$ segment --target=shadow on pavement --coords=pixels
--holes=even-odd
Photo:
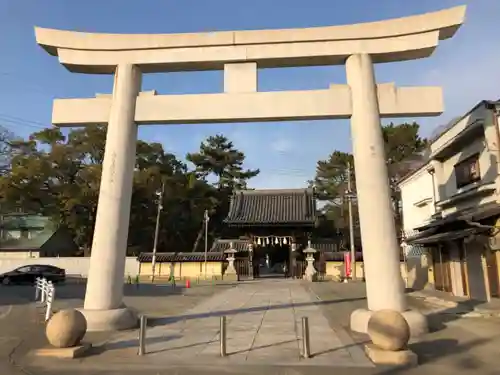
[[[459,302],[457,307],[454,307],[427,314],[427,318],[430,332],[436,332],[442,330],[446,328],[446,324],[453,321],[464,318],[466,314],[474,311],[475,306],[479,305],[483,302],[470,300],[470,301]]]
[[[151,326],[156,326],[170,324],[180,321],[186,320],[197,319],[212,317],[218,317],[238,314],[272,310],[285,309],[292,307],[300,307],[318,305],[318,306],[355,301],[365,298],[348,298],[346,299],[329,300],[325,301],[320,300],[313,302],[308,302],[292,304],[286,304],[263,306],[254,307],[238,309],[234,309],[215,311],[207,312],[207,313],[183,315],[179,315],[166,318],[151,318]]]
[[[367,344],[371,341],[368,340],[363,340],[362,342],[358,342],[353,344],[345,345],[341,347],[331,349],[322,351],[316,352],[311,353],[311,358],[322,355],[330,353],[352,347],[362,347],[362,345]]]
[[[486,339],[478,339],[465,344],[459,345],[458,341],[453,339],[437,339],[433,340],[423,341],[409,345],[409,348],[418,355],[419,365],[416,367],[409,367],[405,366],[389,368],[378,368],[375,374],[380,375],[427,374],[429,370],[433,368],[432,364],[447,357],[452,355],[458,358],[456,362],[448,363],[443,368],[440,366],[441,374],[452,374],[471,373],[480,370],[479,374],[484,375],[493,375],[499,372],[483,372],[484,368],[482,362],[473,359],[464,355],[472,348],[476,346],[481,345],[489,341]],[[462,357],[457,355],[462,353]]]
[[[138,338],[136,339],[114,342],[105,343],[101,345],[93,346],[85,356],[87,357],[101,354],[104,352],[120,349],[133,348],[139,348],[139,342]],[[178,335],[170,335],[172,336],[151,337],[145,339],[146,349],[148,345],[169,341],[182,338],[182,336]]]
[[[151,284],[124,284],[123,292],[125,297],[160,297],[172,295],[203,295],[205,290],[209,293],[209,289],[237,286],[237,283],[199,284],[191,284],[191,288],[186,288],[184,283],[179,283],[174,287],[169,284]],[[30,285],[12,285],[10,286],[0,286],[0,306],[17,305],[28,304],[34,302],[35,294],[35,288]],[[56,300],[64,300],[68,299],[75,300],[83,300],[85,296],[86,284],[56,284]]]

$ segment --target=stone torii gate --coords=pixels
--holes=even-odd
[[[57,126],[84,126],[90,124],[108,124],[102,175],[86,296],[83,310],[90,330],[124,329],[136,325],[136,316],[123,305],[123,281],[138,125],[149,124],[272,121],[318,119],[351,119],[351,127],[368,301],[368,310],[356,310],[351,317],[351,329],[365,333],[371,312],[387,308],[403,312],[414,336],[428,329],[423,315],[407,310],[400,271],[399,250],[393,215],[380,121],[381,117],[435,116],[443,112],[442,92],[439,87],[397,87],[393,84],[376,84],[373,64],[430,57],[440,40],[451,38],[463,22],[466,8],[462,6],[432,13],[391,20],[351,25],[298,29],[150,35],[98,34],[35,28],[37,43],[54,56],[71,72],[93,74],[115,74],[113,93],[86,99],[55,99],[53,107],[52,123]],[[257,88],[257,68],[330,65],[346,64],[347,84],[334,84],[323,90],[270,92],[259,92]],[[224,70],[224,93],[189,95],[158,95],[154,92],[141,92],[141,74],[156,72]]]

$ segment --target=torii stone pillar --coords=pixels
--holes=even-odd
[[[384,147],[384,143],[380,120],[376,81],[371,57],[367,54],[357,54],[349,57],[346,62],[347,82],[351,90],[352,106],[351,127],[360,224],[368,304],[368,309],[356,310],[351,316],[351,330],[366,333],[368,321],[373,311],[388,309],[403,313],[410,327],[413,336],[418,336],[427,331],[426,317],[416,311],[407,311],[405,296],[400,264],[400,249],[397,237]]]
[[[137,134],[138,130],[134,120],[136,100],[141,88],[141,73],[138,68],[130,64],[117,65],[115,76],[110,114],[108,124],[96,220],[91,255],[89,272],[83,313],[91,330],[112,330],[128,328],[134,325],[137,321],[135,314],[123,305],[123,286],[132,191],[133,177],[136,155]]]
[[[399,254],[390,198],[379,117],[387,118],[440,115],[443,111],[442,92],[439,87],[397,87],[393,84],[376,84],[372,64],[424,58],[431,55],[441,40],[452,38],[464,20],[465,7],[456,7],[427,14],[355,25],[283,30],[255,30],[207,33],[140,35],[83,33],[39,28],[35,29],[37,42],[71,72],[93,74],[115,74],[114,94],[84,99],[56,99],[53,106],[52,123],[58,126],[85,126],[91,124],[109,124],[87,292],[83,311],[88,320],[89,331],[127,328],[136,324],[136,318],[122,304],[122,289],[137,131],[137,125],[193,123],[249,122],[351,118],[363,247],[367,280],[368,309],[354,312],[350,321],[353,330],[364,332],[372,310],[391,309],[403,312],[415,336],[426,329],[425,319],[419,314],[406,311],[399,265]],[[346,64],[348,85],[333,85],[323,90],[257,92],[257,70],[263,68]],[[177,95],[158,95],[154,92],[140,96],[140,69],[146,73],[173,71],[224,70],[224,93]]]

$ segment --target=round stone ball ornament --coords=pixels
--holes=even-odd
[[[68,309],[66,310],[62,310],[53,315],[50,319],[46,327],[46,337],[51,345],[58,348],[66,348],[80,345],[81,341],[86,334],[87,326],[87,322],[84,316],[80,311],[73,309]]]
[[[381,349],[389,351],[398,351],[405,348],[410,338],[410,329],[408,323],[400,312],[389,310],[381,310],[373,313],[368,323],[368,327],[367,332],[373,344]]]

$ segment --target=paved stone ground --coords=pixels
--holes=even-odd
[[[241,284],[234,288],[225,290],[202,302],[180,315],[155,322],[156,326],[148,330],[147,349],[148,355],[144,357],[137,357],[137,332],[132,332],[111,340],[106,345],[106,351],[99,355],[90,357],[81,362],[89,369],[98,368],[104,365],[108,368],[118,366],[122,368],[130,366],[150,367],[154,366],[160,369],[166,366],[179,365],[192,365],[195,358],[197,365],[223,366],[238,365],[261,365],[363,367],[374,367],[361,350],[348,336],[341,327],[331,328],[320,307],[321,302],[297,280],[262,280]],[[301,320],[303,316],[309,317],[312,359],[301,359]],[[227,357],[220,358],[220,316],[227,316]],[[42,364],[44,360],[33,364]]]
[[[421,311],[427,315],[431,332],[420,339],[410,344],[410,348],[418,354],[420,366],[412,369],[377,369],[374,374],[387,374],[424,375],[428,374],[453,375],[470,374],[495,375],[500,373],[500,318],[463,318],[461,314],[456,314],[456,309],[440,307],[433,304],[428,304],[422,299],[409,297],[408,302],[410,307]],[[353,309],[366,306],[364,298],[366,294],[363,284],[316,283],[309,284],[312,290],[321,300],[335,300],[339,303],[325,305],[326,314],[334,323],[344,327],[348,327],[350,313]],[[368,339],[365,335],[350,333],[354,340],[361,343]]]
[[[0,375],[39,374],[25,367],[26,362],[24,357],[33,349],[44,347],[48,345],[44,333],[43,309],[33,302],[34,290],[32,286],[0,286]],[[197,285],[187,290],[179,286],[175,289],[164,285],[144,284],[139,286],[125,285],[125,302],[130,306],[142,312],[152,316],[165,316],[178,314],[196,305],[199,301],[209,297],[215,293],[234,286],[228,283],[210,283]],[[72,284],[57,286],[55,310],[71,307],[82,307],[85,288],[84,284]],[[108,339],[111,333],[100,333],[87,335],[86,340],[95,343],[99,343]]]
[[[45,340],[40,329],[43,325],[43,319],[40,313],[34,305],[26,305],[26,300],[14,293],[10,293],[0,286],[0,374],[5,375],[20,375],[25,373],[21,368],[13,363],[13,356],[15,351],[20,355],[25,355],[31,348],[41,346]],[[30,342],[24,339],[29,337]]]
[[[0,375],[30,374],[35,375],[108,375],[115,374],[126,375],[201,374],[205,375],[229,373],[234,374],[258,374],[267,375],[290,374],[319,375],[327,374],[370,375],[426,375],[433,372],[442,375],[455,375],[470,374],[493,375],[499,373],[500,355],[500,319],[469,318],[461,319],[455,314],[445,314],[421,300],[410,299],[411,307],[420,309],[428,314],[433,332],[423,337],[421,341],[412,343],[411,347],[419,356],[421,366],[411,369],[392,369],[377,367],[336,367],[316,365],[308,366],[299,360],[297,365],[279,366],[268,364],[254,365],[250,354],[244,362],[236,361],[210,365],[199,361],[197,356],[193,356],[187,365],[168,363],[165,359],[166,352],[153,354],[159,363],[144,361],[151,356],[140,358],[136,357],[137,333],[127,332],[113,338],[114,344],[108,344],[108,353],[97,347],[91,357],[75,361],[52,361],[44,366],[30,366],[31,361],[24,355],[31,349],[46,345],[43,335],[43,323],[33,304],[27,302],[32,296],[32,288],[4,288],[0,286],[0,311],[5,313],[11,308],[8,314],[0,318]],[[152,286],[126,291],[128,304],[134,303],[136,307],[144,306],[144,311],[159,316],[170,316],[169,320],[156,321],[151,331],[165,329],[170,325],[177,332],[195,323],[196,319],[187,319],[188,315],[200,314],[196,306],[208,303],[208,299],[225,293],[233,294],[233,285],[218,285],[212,287],[198,286],[186,291],[170,291]],[[334,333],[341,342],[364,343],[368,337],[348,332],[349,317],[352,310],[366,306],[364,284],[342,284],[326,283],[302,284],[309,293],[308,301],[317,301],[316,307],[322,311]],[[60,291],[60,303],[70,305],[76,292],[70,287]],[[230,314],[226,312],[229,329],[239,315],[258,314],[253,309],[246,313]],[[102,359],[113,354],[123,353],[123,358],[107,363]],[[208,321],[213,319],[212,332],[218,329],[218,319],[215,315],[201,319]],[[163,344],[156,342],[149,344],[167,349],[179,337]],[[102,337],[89,337],[90,341],[97,342],[109,339],[109,334]],[[256,307],[256,296],[247,302],[247,308]],[[214,315],[216,311],[231,310],[221,305],[209,313]],[[265,314],[275,314],[268,301]],[[296,300],[297,304],[304,299],[300,292]],[[298,309],[294,316],[300,318],[303,313]],[[284,330],[289,327],[283,322],[278,321]],[[279,301],[286,304],[284,295],[280,295]],[[312,334],[313,352],[319,351],[315,346]],[[11,363],[10,358],[15,359],[15,366]],[[283,290],[277,284],[276,291]],[[278,349],[286,355],[285,349]],[[257,317],[253,322],[257,325]]]

